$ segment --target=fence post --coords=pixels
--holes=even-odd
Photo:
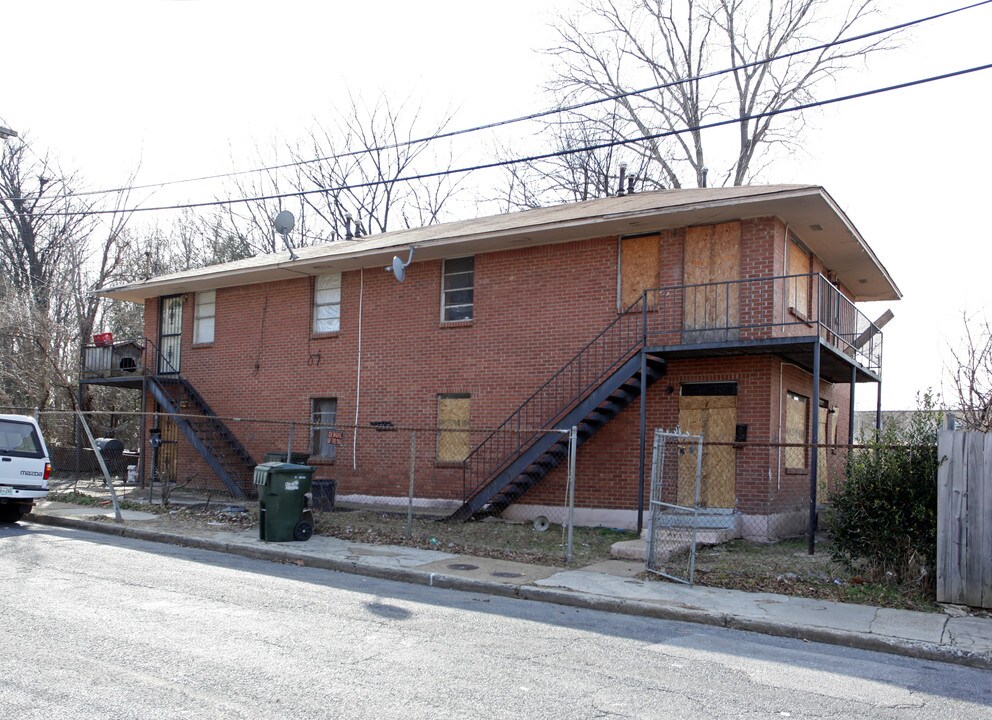
[[[576,474],[577,432],[577,426],[572,426],[569,432],[568,469],[567,479],[568,491],[568,524],[566,554],[566,564],[572,564],[573,558],[574,501]]]
[[[414,496],[415,478],[416,442],[416,430],[413,430],[411,437],[410,477],[409,485],[407,523],[406,522],[405,537],[409,540],[412,536],[413,497]]]

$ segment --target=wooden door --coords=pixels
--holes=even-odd
[[[684,342],[701,342],[731,340],[739,337],[740,314],[739,310],[740,286],[733,281],[740,279],[741,233],[740,221],[715,225],[691,227],[687,229],[684,253],[684,282],[686,286],[684,304]]]
[[[736,396],[680,396],[678,427],[683,432],[704,437],[700,499],[701,508],[732,508],[736,506],[736,457],[734,448],[730,445],[713,446],[708,444],[714,442],[734,442],[737,416]],[[695,459],[687,454],[680,459],[678,497],[677,504],[685,506],[693,506]]]
[[[656,235],[621,239],[619,310],[624,310],[642,297],[643,290],[657,288],[660,283],[660,237]]]
[[[179,427],[168,414],[160,413],[158,417],[158,426],[161,431],[162,443],[158,452],[158,477],[161,482],[170,482],[175,483],[177,480]]]

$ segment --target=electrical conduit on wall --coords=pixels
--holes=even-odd
[[[357,368],[356,381],[356,390],[353,438],[353,470],[357,470],[357,444],[361,383],[362,347],[362,329],[363,307],[364,279],[364,267],[360,271],[360,290],[358,314]]]

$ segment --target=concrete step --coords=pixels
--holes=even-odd
[[[686,528],[676,528],[674,529],[660,529],[656,540],[658,560],[664,562],[672,555],[685,550],[691,546],[691,531]],[[611,547],[611,555],[614,559],[647,561],[648,541],[646,528],[642,533],[642,537],[635,540],[614,543]],[[696,528],[696,547],[716,545],[741,537],[734,528]]]

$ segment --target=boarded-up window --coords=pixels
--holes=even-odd
[[[810,319],[810,307],[811,279],[808,275],[811,271],[811,259],[809,253],[793,235],[787,243],[788,251],[787,259],[788,291],[788,307],[801,319],[806,320]]]
[[[686,231],[684,246],[684,279],[685,287],[683,303],[685,342],[731,341],[737,338],[740,324],[740,284],[733,281],[740,279],[742,227],[740,221],[715,225],[690,227]]]
[[[438,398],[438,423],[437,458],[438,462],[446,463],[463,461],[468,456],[469,448],[470,394],[440,394]]]
[[[311,403],[311,440],[310,455],[326,460],[333,460],[336,456],[337,443],[336,420],[337,402],[336,398],[312,398]]]
[[[805,445],[808,441],[809,435],[808,428],[809,406],[809,398],[792,392],[786,392],[785,423],[785,443],[803,445],[802,447],[786,447],[784,451],[785,468],[790,469],[806,469],[808,465],[808,454]]]
[[[642,237],[626,238],[621,241],[620,274],[620,289],[619,310],[625,309],[642,297],[643,290],[657,288],[660,283],[660,238],[656,235]]]
[[[216,291],[206,291],[196,293],[194,321],[194,343],[212,343],[214,339],[216,298]]]
[[[317,334],[339,332],[340,328],[341,288],[341,272],[336,272],[317,276],[314,284],[313,313],[313,332]]]
[[[474,257],[465,257],[445,260],[443,266],[442,315],[442,322],[463,321],[472,320],[474,316]]]

